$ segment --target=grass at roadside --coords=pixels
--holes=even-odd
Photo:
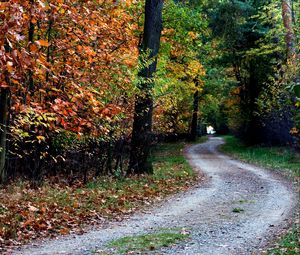
[[[300,253],[300,228],[299,228],[291,230],[288,234],[287,234],[280,240],[279,244],[277,244],[275,248],[269,250],[266,254],[267,255],[299,255]]]
[[[37,189],[31,189],[29,183],[23,182],[11,184],[5,188],[0,189],[0,251],[9,245],[14,245],[26,242],[36,238],[54,236],[61,234],[75,233],[82,232],[82,226],[89,224],[98,223],[106,219],[120,219],[145,205],[148,205],[171,194],[187,189],[195,183],[198,177],[183,157],[183,150],[186,143],[181,142],[177,143],[158,145],[153,154],[154,174],[152,175],[134,176],[130,178],[122,178],[102,177],[91,181],[85,185],[79,182],[70,186],[62,179],[56,183],[45,181],[44,185]]]
[[[189,232],[183,231],[174,231],[176,230],[171,231],[165,231],[149,234],[134,236],[130,236],[121,238],[113,241],[108,244],[108,248],[113,248],[113,254],[144,254],[148,251],[152,251],[160,249],[160,248],[169,246],[188,238],[190,236]]]
[[[267,168],[279,170],[285,175],[292,178],[296,180],[300,178],[300,155],[298,154],[290,148],[284,147],[262,147],[258,146],[248,147],[244,145],[236,138],[232,136],[225,136],[224,138],[226,143],[220,147],[220,150],[225,153],[229,154],[242,160],[262,166]]]
[[[286,176],[293,180],[299,181],[300,177],[300,156],[294,151],[290,148],[282,147],[262,147],[258,146],[248,147],[242,144],[237,138],[230,136],[225,136],[224,138],[226,143],[220,147],[220,150],[225,153],[229,154],[239,159],[243,160],[247,162],[256,164],[267,168],[274,169],[279,171]],[[290,230],[286,235],[282,237],[276,247],[271,249],[266,252],[267,255],[295,255],[300,253],[300,230],[295,223],[294,229]]]

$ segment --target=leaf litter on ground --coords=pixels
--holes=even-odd
[[[161,145],[154,155],[154,175],[133,176],[126,178],[103,177],[96,179],[91,179],[86,185],[78,180],[67,186],[64,176],[49,177],[44,181],[43,185],[35,189],[31,188],[30,182],[15,182],[0,189],[0,251],[4,252],[15,246],[23,244],[38,238],[55,237],[59,235],[66,235],[71,233],[78,234],[83,233],[87,226],[103,224],[110,220],[121,220],[139,209],[176,192],[184,191],[196,183],[199,178],[185,160],[182,154],[184,143]]]

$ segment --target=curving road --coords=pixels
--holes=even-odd
[[[147,233],[164,228],[172,228],[177,227],[190,229],[191,239],[170,248],[165,248],[154,254],[223,255],[260,254],[270,240],[287,225],[288,219],[298,206],[297,201],[298,195],[291,185],[280,177],[266,170],[234,160],[219,153],[216,148],[224,141],[220,138],[210,138],[207,143],[195,145],[187,149],[186,155],[190,163],[195,169],[204,173],[207,181],[185,193],[173,197],[155,208],[150,209],[146,212],[137,214],[122,223],[112,223],[105,229],[91,231],[81,236],[73,236],[26,246],[13,254],[31,255],[68,254],[95,254],[94,251],[101,249],[108,241],[125,236]],[[242,209],[239,213],[233,212],[234,208]]]

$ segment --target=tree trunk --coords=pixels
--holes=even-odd
[[[7,130],[9,111],[9,99],[10,89],[9,91],[10,80],[7,71],[5,71],[5,80],[6,86],[1,88],[0,89],[0,183],[1,183],[5,182],[7,175],[6,170],[6,166],[7,160],[6,162],[7,144]],[[9,52],[11,50],[7,41],[6,40],[4,44],[5,52]]]
[[[285,40],[287,49],[287,57],[288,61],[291,61],[291,64],[295,64],[296,58],[296,40],[294,31],[293,26],[293,20],[292,7],[291,0],[282,0],[282,11],[283,23],[286,30]]]
[[[249,79],[245,85],[245,89],[246,89],[243,102],[243,112],[246,114],[247,118],[243,126],[241,131],[243,138],[244,142],[248,145],[253,145],[261,143],[261,135],[260,118],[256,114],[257,110],[258,112],[256,101],[261,91],[261,87],[259,86],[259,82],[257,74],[257,61],[251,60],[249,64],[249,68],[248,71],[249,75]]]
[[[152,63],[143,67],[139,74],[141,82],[138,88],[140,93],[136,97],[134,113],[134,118],[132,134],[130,158],[128,173],[134,174],[153,173],[152,164],[149,159],[151,139],[152,125],[153,100],[152,93],[154,75],[156,71],[157,61],[157,55],[159,50],[162,25],[162,14],[163,0],[146,0],[145,11],[145,18],[143,39],[140,48],[140,59],[149,61]]]
[[[9,89],[7,88],[2,88],[0,92],[1,93],[0,98],[0,181],[1,183],[5,182],[6,178],[6,150],[7,134],[8,114],[8,109]]]
[[[199,93],[198,88],[197,90],[194,94],[193,109],[193,113],[191,126],[190,141],[196,141],[197,137],[198,121],[198,117],[199,99]],[[196,84],[196,88],[198,87],[198,83],[196,80],[195,86]]]

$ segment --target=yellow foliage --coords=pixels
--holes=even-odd
[[[194,79],[198,76],[205,76],[205,70],[203,66],[200,62],[196,60],[192,60],[192,61],[188,63],[187,71],[186,72],[190,77]]]
[[[179,79],[184,78],[186,75],[184,66],[182,64],[174,63],[170,63],[168,66],[169,71],[171,71],[170,76],[171,77],[173,77]]]
[[[233,88],[230,93],[232,96],[236,96],[240,95],[241,89],[240,87],[235,87],[237,88]]]
[[[188,31],[188,36],[193,40],[195,40],[198,36],[198,34],[194,32],[190,31],[189,33]]]

